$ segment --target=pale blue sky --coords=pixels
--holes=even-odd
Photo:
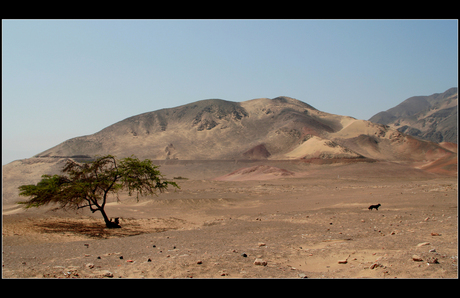
[[[443,92],[449,88],[458,86],[458,20],[2,20],[2,165],[17,159],[30,157],[73,137],[92,134],[116,122],[137,114],[181,105],[204,99],[217,98],[233,101],[242,101],[263,97],[273,98],[284,95],[298,99],[326,112],[366,119],[383,110],[387,110],[409,97]]]

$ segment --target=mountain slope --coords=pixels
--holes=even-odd
[[[451,88],[440,94],[437,93],[429,96],[417,96],[409,98],[398,105],[386,111],[378,113],[368,120],[372,122],[387,125],[399,131],[416,137],[435,142],[450,142],[457,143],[458,95],[458,88]]]
[[[432,172],[453,175],[457,175],[457,144],[445,142],[439,144],[412,137],[383,124],[322,112],[301,101],[287,97],[279,97],[272,99],[262,98],[239,102],[233,102],[216,99],[204,100],[173,108],[144,113],[120,121],[94,134],[70,139],[31,158],[13,162],[3,166],[3,209],[17,212],[18,186],[38,182],[42,174],[57,174],[68,157],[82,162],[98,155],[112,154],[120,158],[135,155],[141,159],[150,158],[160,164],[170,164],[171,177],[184,175],[183,171],[193,172],[194,177],[216,177],[215,173],[223,174],[221,169],[238,169],[244,164],[250,166],[249,170],[232,174],[231,179],[236,179],[238,175],[251,173],[254,179],[272,179],[286,174],[280,166],[310,163],[319,164],[391,161]],[[274,168],[250,167],[265,163],[276,164]]]
[[[235,159],[244,158],[244,153],[262,144],[269,153],[264,154],[273,155],[285,152],[287,147],[294,146],[298,138],[307,133],[320,134],[324,131],[331,132],[337,129],[336,124],[316,116],[317,111],[309,105],[300,101],[285,97],[281,97],[273,99],[262,98],[239,103],[215,99],[204,100],[178,107],[150,112],[131,117],[110,126],[92,135],[70,139],[36,156],[38,157],[87,155],[91,156],[111,153],[120,156],[124,156],[134,154],[140,157],[155,159],[175,158],[180,159]]]
[[[92,135],[70,139],[34,157],[55,157],[90,156],[112,154],[120,157],[134,154],[140,158],[148,158],[156,160],[174,159],[187,160],[214,160],[267,159],[280,160],[317,158],[324,159],[338,158],[357,159],[367,158],[382,160],[426,160],[426,153],[433,152],[442,155],[450,151],[436,144],[415,139],[387,126],[343,116],[322,112],[303,102],[289,97],[279,97],[272,99],[262,98],[239,102],[233,102],[217,99],[204,100],[173,108],[150,112],[131,117],[114,124]]]

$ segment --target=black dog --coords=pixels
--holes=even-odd
[[[381,205],[382,204],[378,204],[376,205],[372,205],[367,208],[370,210],[372,210],[374,207],[377,211],[378,209]]]

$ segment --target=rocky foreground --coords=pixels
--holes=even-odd
[[[120,217],[121,229],[105,229],[99,214],[82,213],[74,214],[50,209],[4,214],[2,231],[3,247],[2,278],[458,278],[458,245],[457,178],[429,174],[417,177],[384,175],[376,176],[370,171],[371,165],[365,165],[353,174],[349,172],[350,167],[335,165],[323,170],[311,171],[305,177],[239,181],[180,180],[181,189],[161,195],[151,201],[111,203],[106,210],[111,217]],[[381,203],[379,210],[368,210],[368,205]]]

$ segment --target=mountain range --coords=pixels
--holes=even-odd
[[[17,210],[18,185],[38,183],[42,174],[50,175],[59,173],[68,157],[80,161],[89,160],[98,155],[112,154],[119,158],[134,155],[141,159],[150,158],[172,177],[181,176],[205,177],[212,179],[234,171],[229,179],[235,179],[245,173],[277,177],[292,173],[278,167],[309,172],[309,164],[321,165],[382,162],[410,168],[414,170],[442,174],[457,175],[457,145],[449,142],[432,142],[401,132],[389,125],[323,112],[304,102],[284,96],[271,99],[261,98],[238,102],[215,99],[202,100],[177,107],[153,111],[130,117],[107,127],[93,134],[70,139],[30,158],[15,161],[3,166],[3,209]],[[250,166],[246,169],[240,170],[243,166]],[[449,98],[454,99],[453,94]]]
[[[129,156],[133,154],[141,158],[156,160],[178,159],[183,160],[233,160],[256,159],[287,160],[338,159],[402,161],[419,161],[436,159],[452,153],[446,146],[412,137],[388,125],[320,111],[308,104],[289,97],[282,96],[271,99],[261,98],[240,102],[234,102],[217,99],[203,100],[177,107],[159,110],[134,116],[116,123],[94,134],[70,139],[34,157],[60,157],[89,158],[97,155],[112,154],[118,156]],[[406,114],[399,108],[383,114],[388,115],[414,115],[415,111],[405,108]],[[433,107],[440,101],[435,98],[449,98],[451,103],[457,100],[452,93],[448,96],[430,96]]]
[[[429,96],[416,96],[408,98],[396,106],[385,111],[378,113],[370,118],[369,121],[386,125],[403,133],[434,142],[448,142],[457,143],[458,105],[458,90],[456,87],[449,89],[443,93],[436,93]]]

